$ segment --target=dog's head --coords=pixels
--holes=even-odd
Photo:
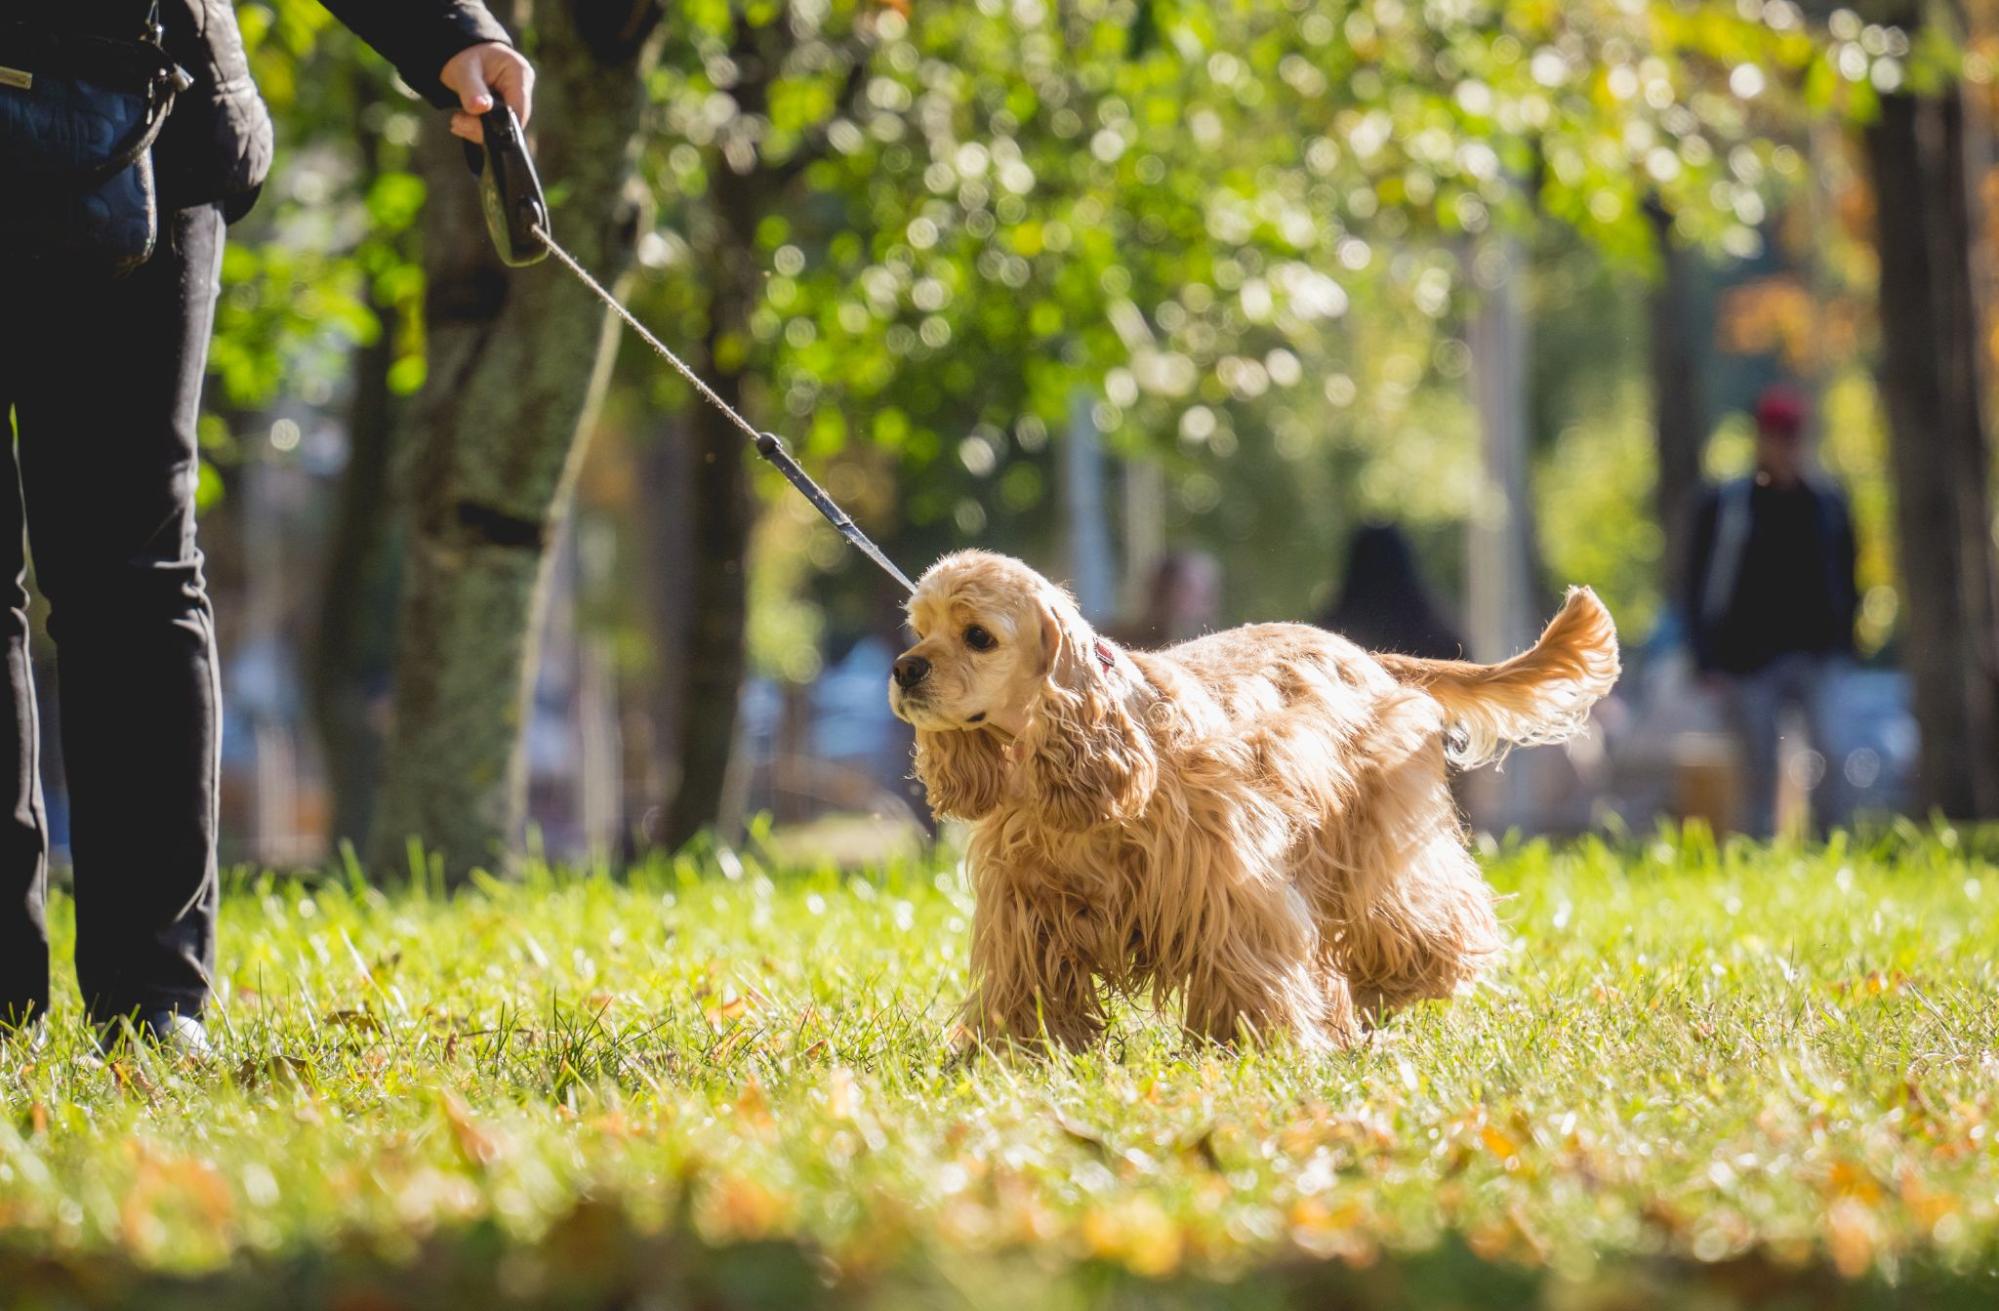
[[[923,575],[907,610],[918,641],[897,660],[890,687],[891,709],[917,730],[916,767],[938,814],[975,820],[1011,797],[1037,808],[1051,827],[1072,832],[1136,816],[1156,782],[1157,763],[1150,741],[1130,716],[1107,676],[1115,654],[1094,635],[1068,594],[1015,559],[974,550],[946,556]]]

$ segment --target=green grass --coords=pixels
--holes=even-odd
[[[273,877],[239,881],[225,897],[217,1065],[182,1069],[150,1055],[92,1063],[71,995],[46,1052],[0,1047],[0,1304],[208,1306],[281,1298],[286,1305],[794,1305],[809,1292],[843,1304],[1387,1304],[1593,1306],[1991,1304],[1999,1270],[1999,864],[1960,835],[1900,832],[1869,847],[1769,848],[1685,840],[1512,848],[1489,859],[1518,948],[1476,995],[1400,1015],[1367,1048],[1332,1059],[1200,1049],[1145,1011],[1125,1013],[1102,1051],[1049,1061],[947,1058],[945,1029],[964,978],[968,899],[956,871],[915,861],[859,876],[679,858],[617,878],[546,872],[458,896]]]

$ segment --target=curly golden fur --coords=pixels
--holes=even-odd
[[[1220,1041],[1285,1034],[1310,1047],[1346,1047],[1382,1014],[1419,999],[1450,997],[1502,947],[1491,894],[1469,854],[1446,780],[1447,760],[1467,765],[1499,756],[1508,744],[1554,741],[1573,733],[1619,673],[1614,626],[1593,593],[1577,587],[1532,650],[1494,667],[1370,653],[1319,629],[1286,623],[1247,626],[1150,653],[1122,650],[1094,634],[1067,593],[1014,559],[978,551],[941,559],[922,577],[908,611],[919,640],[902,658],[890,687],[893,710],[916,728],[916,768],[937,814],[971,822],[968,865],[975,898],[971,990],[960,1019],[977,1039],[1091,1044],[1103,1032],[1105,994],[1147,994],[1161,1009],[1176,1004],[1189,1031]]]

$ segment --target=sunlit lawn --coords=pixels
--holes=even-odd
[[[1990,1305],[1998,1287],[1999,867],[1960,838],[1901,834],[1867,849],[1715,849],[1707,840],[1513,849],[1489,860],[1519,947],[1478,995],[1400,1016],[1364,1051],[1323,1059],[1196,1049],[1146,1013],[1127,1014],[1103,1051],[1053,1062],[949,1059],[946,1026],[964,976],[968,899],[954,869],[920,861],[859,876],[797,871],[685,857],[622,878],[548,873],[456,897],[278,877],[239,882],[226,899],[217,1066],[186,1071],[149,1058],[90,1062],[71,996],[45,1054],[0,1049],[0,1305],[795,1305],[808,1294],[852,1304],[1292,1303],[1609,1306],[1870,1303]]]

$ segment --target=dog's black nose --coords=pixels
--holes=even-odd
[[[924,680],[930,670],[930,661],[920,656],[908,655],[897,660],[893,670],[896,683],[906,691],[914,688]]]

